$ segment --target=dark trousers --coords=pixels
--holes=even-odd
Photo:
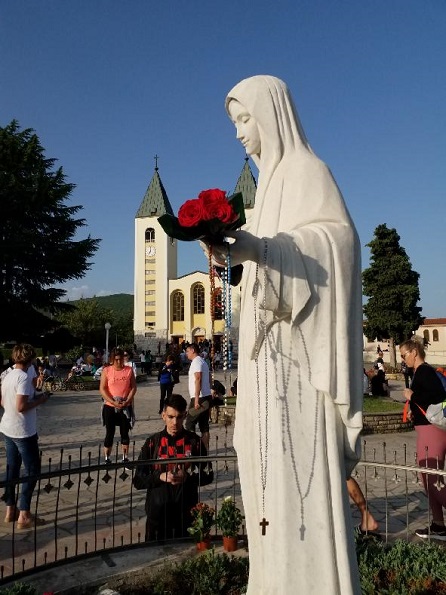
[[[116,426],[119,426],[120,430],[121,442],[122,445],[129,445],[130,441],[129,436],[130,425],[128,419],[121,410],[116,412],[114,407],[103,405],[103,420],[106,430],[106,435],[104,441],[104,446],[108,448],[112,447],[115,433]]]
[[[405,373],[404,376],[405,384],[405,388],[410,388],[410,384],[412,380],[413,376],[413,374],[409,373]]]
[[[147,495],[146,504],[146,511],[147,515],[145,539],[147,541],[173,539],[188,536],[187,528],[191,525],[192,519],[190,510],[198,501],[198,494],[196,486],[190,486],[187,482],[181,486],[173,486],[170,484],[165,484],[157,488],[153,488]]]
[[[160,384],[160,388],[161,392],[160,397],[160,403],[159,412],[161,413],[164,407],[164,403],[166,399],[167,399],[172,395],[174,383],[168,383],[166,384]]]

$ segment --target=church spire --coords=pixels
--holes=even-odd
[[[138,210],[136,214],[136,218],[151,217],[158,217],[166,213],[173,215],[173,211],[168,197],[158,172],[158,155],[155,155],[155,171]]]
[[[237,182],[234,192],[242,192],[245,209],[249,209],[254,207],[255,202],[255,198],[257,187],[256,182],[248,162],[250,157],[245,157],[245,163]]]

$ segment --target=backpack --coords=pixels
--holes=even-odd
[[[444,368],[440,367],[436,369],[436,373],[442,384],[443,388],[443,389],[446,393],[446,371]]]

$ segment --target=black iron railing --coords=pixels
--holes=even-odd
[[[34,516],[45,521],[44,525],[25,530],[18,530],[16,522],[4,523],[0,528],[0,584],[35,571],[100,552],[139,546],[145,542],[146,516],[145,510],[146,490],[137,490],[133,484],[133,478],[138,465],[162,465],[175,463],[180,466],[185,464],[184,458],[140,462],[136,460],[124,463],[116,458],[112,464],[99,463],[101,448],[95,459],[89,451],[86,458],[80,448],[78,459],[71,454],[66,457],[62,449],[57,465],[48,460],[48,468],[36,478],[37,484],[33,494],[31,511]],[[201,487],[198,481],[199,500],[207,503],[217,509],[224,497],[231,495],[242,509],[235,453],[229,453],[211,457],[187,457],[187,465],[196,469],[212,467],[214,477],[211,484]],[[13,482],[17,500],[20,492],[20,485],[30,478],[22,478]],[[170,534],[163,535],[163,541],[179,540],[173,529]],[[6,479],[0,483],[0,489],[5,489]]]

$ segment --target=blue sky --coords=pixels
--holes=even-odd
[[[421,304],[424,316],[446,316],[445,246],[446,226],[446,83],[444,74],[446,53],[446,3],[442,0],[228,0],[219,3],[206,0],[135,0],[128,2],[113,0],[21,0],[0,4],[0,126],[18,118],[21,126],[35,128],[49,157],[57,157],[70,182],[77,184],[70,203],[83,205],[82,215],[89,224],[79,235],[103,239],[84,278],[66,285],[69,298],[133,291],[134,217],[154,171],[154,154],[159,154],[159,171],[175,212],[183,201],[212,186],[232,191],[243,165],[244,152],[224,111],[224,96],[239,80],[255,74],[272,74],[285,80],[292,91],[302,123],[313,149],[331,168],[352,214],[364,247],[372,238],[375,227],[383,222],[396,229],[416,271],[420,272]],[[184,243],[179,248],[179,275],[207,267],[200,248]],[[363,268],[369,265],[368,248],[363,248]]]

